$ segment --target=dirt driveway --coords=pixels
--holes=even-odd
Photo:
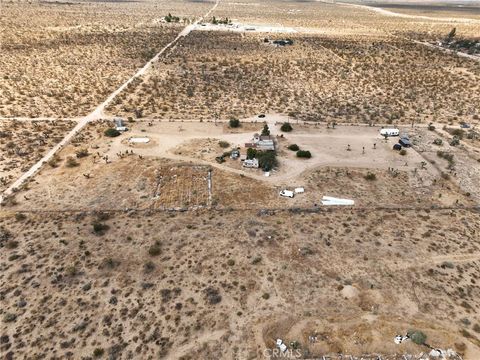
[[[228,142],[231,147],[243,147],[245,143],[250,141],[255,131],[249,123],[248,131],[232,132],[223,124],[196,122],[155,122],[150,126],[145,122],[134,123],[129,131],[112,141],[108,152],[109,158],[115,158],[116,153],[134,150],[139,155],[149,157],[157,157],[206,163],[221,169],[238,173],[278,185],[286,185],[297,180],[303,172],[324,166],[383,169],[394,168],[400,171],[411,171],[420,167],[423,159],[417,152],[410,148],[404,157],[392,149],[393,144],[397,142],[398,138],[392,138],[386,141],[379,135],[379,128],[360,126],[338,126],[334,129],[329,129],[324,125],[306,125],[293,123],[294,130],[290,133],[281,133],[280,122],[286,120],[278,116],[268,116],[260,120],[268,122],[271,132],[277,139],[279,168],[266,177],[261,170],[238,170],[223,164],[218,164],[214,161],[199,160],[199,156],[186,156],[175,153],[175,149],[190,143],[195,144],[195,140],[209,139]],[[296,144],[302,149],[312,152],[312,159],[298,159],[294,152],[287,149],[289,144]],[[131,146],[128,142],[129,137],[147,137],[151,140],[149,144]],[[207,149],[192,145],[191,153],[199,153]],[[427,171],[437,172],[432,166],[427,164]],[[263,122],[258,121],[258,132],[263,126]],[[226,149],[216,149],[219,155]]]

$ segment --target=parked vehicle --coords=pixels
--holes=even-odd
[[[470,128],[470,124],[466,123],[461,123],[460,126],[461,128],[465,128],[466,129]]]
[[[399,140],[399,144],[404,147],[411,147],[411,143],[409,139],[407,138],[402,138]]]
[[[294,192],[289,190],[282,190],[279,194],[281,195],[279,196],[293,198],[294,196]]]
[[[399,136],[399,130],[394,128],[387,128],[385,129],[381,129],[380,131],[380,135],[385,136]]]
[[[397,150],[398,151],[402,149],[402,145],[401,145],[398,143],[397,143],[393,145],[393,150]]]

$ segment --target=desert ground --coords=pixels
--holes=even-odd
[[[480,39],[480,7],[474,2],[462,7],[436,2],[339,2],[274,0],[160,1],[7,1],[0,3],[1,30],[0,145],[0,350],[1,359],[323,359],[480,359],[480,120],[480,59],[473,44]],[[276,162],[269,170],[242,166],[248,144],[267,128],[275,145]],[[409,136],[412,146],[393,150],[400,137],[381,137],[380,130],[387,127]],[[326,196],[355,201],[351,206],[326,206],[321,201]],[[304,189],[292,198],[278,196],[281,190]],[[471,48],[452,50],[452,39]],[[396,335],[412,335],[400,344],[394,342]],[[119,116],[128,130],[115,130]],[[309,152],[309,158],[299,158],[299,152]],[[229,157],[236,150],[243,159]],[[279,350],[278,338],[288,350]]]

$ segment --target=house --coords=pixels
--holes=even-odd
[[[123,132],[128,130],[128,128],[126,127],[122,118],[116,117],[118,118],[114,118],[115,128],[118,131]]]
[[[262,136],[257,133],[255,133],[253,137],[252,142],[246,143],[245,142],[245,147],[248,148],[252,148],[263,151],[270,151],[268,150],[274,151],[275,149],[275,144],[273,139],[270,135],[266,136]]]
[[[250,168],[258,168],[259,166],[258,160],[255,158],[253,159],[247,159],[243,161],[243,167]]]

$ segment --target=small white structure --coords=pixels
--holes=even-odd
[[[114,120],[115,124],[115,128],[117,131],[124,132],[128,130],[128,129],[125,125],[122,118],[115,118]]]
[[[385,128],[380,130],[380,135],[383,136],[399,136],[399,129],[393,128]]]
[[[145,144],[151,141],[150,140],[148,137],[132,137],[127,141],[130,143],[139,144],[137,143],[144,144]]]
[[[295,188],[294,190],[296,194],[303,193],[305,192],[305,189],[302,187],[297,187],[299,188]]]
[[[287,347],[283,342],[281,339],[277,339],[276,341],[276,345],[282,352],[286,352],[287,348]]]
[[[294,192],[289,190],[285,190],[287,189],[280,191],[279,195],[283,197],[287,197],[292,198],[294,197]]]
[[[332,205],[349,206],[354,205],[354,200],[337,198],[333,197],[325,196],[323,196],[322,201],[322,205],[330,206]]]
[[[255,158],[253,159],[247,159],[243,161],[243,167],[250,168],[258,168],[259,166],[258,160]]]

